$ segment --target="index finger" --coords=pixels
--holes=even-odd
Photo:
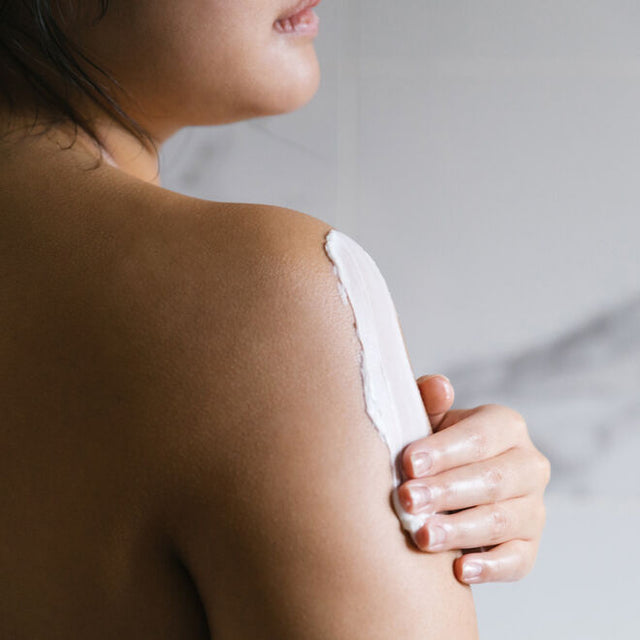
[[[518,445],[526,433],[526,426],[521,415],[509,408],[499,405],[482,405],[454,425],[409,444],[402,453],[402,463],[406,474],[411,478],[436,475],[444,470],[492,458]]]

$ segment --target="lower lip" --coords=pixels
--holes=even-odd
[[[285,20],[279,20],[274,23],[274,29],[278,32],[284,35],[301,36],[308,36],[317,35],[319,26],[319,18],[312,8],[310,8],[296,14]]]

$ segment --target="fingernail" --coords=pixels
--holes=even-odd
[[[412,469],[413,476],[419,476],[423,475],[428,472],[432,465],[432,457],[429,453],[423,452],[418,452],[420,453],[415,453],[410,456],[410,460]]]
[[[407,509],[417,510],[429,504],[431,497],[431,493],[428,487],[420,486],[415,487],[410,487],[408,492],[409,494],[409,499],[408,503],[403,505]]]
[[[440,526],[434,525],[428,525],[428,546],[431,550],[441,545],[445,542],[446,537],[446,533],[444,529]]]
[[[476,562],[468,562],[463,565],[462,576],[463,580],[470,582],[475,581],[479,578],[482,571],[482,565]]]

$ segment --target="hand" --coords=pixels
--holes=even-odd
[[[398,498],[409,513],[418,513],[427,507],[436,512],[416,534],[415,542],[422,551],[467,550],[454,561],[454,572],[458,580],[466,584],[519,580],[533,568],[545,520],[544,491],[550,478],[550,462],[531,442],[524,418],[514,410],[500,405],[488,404],[465,410],[451,410],[455,391],[446,376],[422,376],[417,383],[434,433],[407,446],[402,455],[403,468],[408,480],[398,487]]]

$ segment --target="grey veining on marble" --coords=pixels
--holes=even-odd
[[[510,406],[525,416],[533,441],[551,460],[552,474],[549,490],[579,494],[640,496],[640,332],[640,296],[589,319],[582,325],[547,343],[525,349],[508,357],[471,362],[447,371],[456,391],[456,408],[494,402]]]

